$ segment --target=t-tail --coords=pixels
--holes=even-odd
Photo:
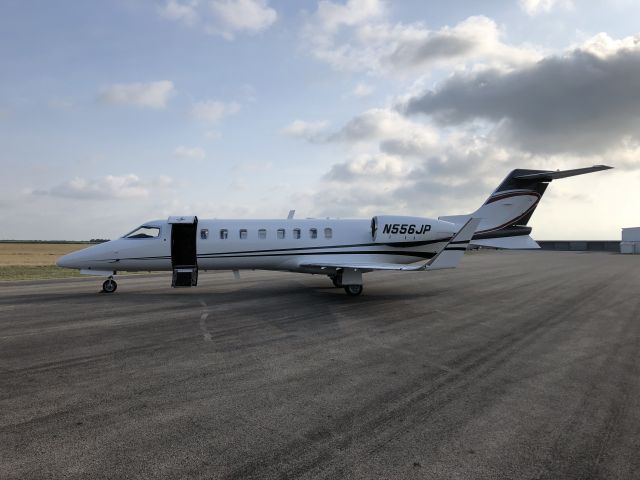
[[[605,170],[612,168],[603,164],[591,167],[561,171],[530,170],[522,169],[513,170],[489,197],[479,209],[469,215],[443,216],[438,219],[458,224],[464,224],[471,218],[481,218],[480,224],[472,240],[472,245],[511,249],[524,249],[539,248],[538,244],[529,236],[533,229],[527,225],[551,181],[578,175]]]

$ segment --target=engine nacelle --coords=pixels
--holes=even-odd
[[[371,223],[373,242],[385,244],[399,242],[418,242],[443,239],[453,236],[459,228],[455,224],[431,218],[421,217],[397,216],[374,216]]]

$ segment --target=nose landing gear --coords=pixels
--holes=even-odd
[[[112,276],[111,276],[103,283],[102,287],[102,291],[105,293],[111,293],[115,292],[117,288],[117,284],[115,280],[114,280]]]

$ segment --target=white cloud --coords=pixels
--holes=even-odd
[[[322,140],[327,127],[327,122],[323,121],[311,122],[300,120],[295,120],[281,131],[286,135],[297,138],[301,138],[313,142]]]
[[[212,0],[209,6],[214,18],[213,23],[209,26],[209,31],[213,33],[219,33],[228,39],[232,39],[236,33],[256,33],[264,30],[270,27],[277,19],[277,12],[273,9],[269,7],[266,0]]]
[[[106,103],[116,105],[128,105],[147,108],[161,109],[165,108],[168,101],[174,90],[174,83],[167,80],[144,83],[115,84],[105,87],[99,92],[99,99]]]
[[[407,174],[411,171],[411,164],[400,157],[381,153],[379,154],[360,154],[355,156],[348,161],[340,163],[334,164],[326,175],[326,179],[339,182],[349,182],[355,179],[361,179],[372,178],[376,183],[383,179],[387,183],[394,180],[406,178]]]
[[[206,157],[206,153],[204,149],[199,147],[193,147],[179,146],[173,152],[174,156],[180,158],[184,159],[197,160],[204,160]]]
[[[363,97],[370,96],[374,91],[375,90],[373,86],[367,84],[361,83],[359,83],[353,90],[352,94],[357,97]]]
[[[226,116],[227,116],[237,113],[240,109],[240,105],[235,102],[224,103],[220,101],[210,100],[196,103],[191,109],[190,113],[192,117],[200,121],[210,123],[216,123]]]
[[[640,34],[619,39],[614,39],[605,33],[600,33],[587,40],[581,45],[575,46],[572,50],[580,50],[591,54],[603,59],[607,58],[625,51],[640,51]]]
[[[379,74],[403,74],[434,65],[458,65],[486,63],[507,67],[537,60],[540,56],[536,50],[528,47],[512,47],[502,41],[503,34],[494,21],[484,16],[472,16],[452,27],[446,26],[436,30],[430,29],[421,23],[393,23],[388,19],[386,5],[379,1],[351,0],[344,5],[326,1],[320,3],[317,10],[308,20],[303,29],[303,37],[315,57],[339,70],[362,71]]]
[[[487,61],[509,66],[532,62],[540,58],[539,54],[532,49],[512,47],[501,41],[502,34],[495,21],[484,16],[472,16],[452,27],[446,27],[433,31],[418,28],[406,29],[387,33],[391,44],[395,43],[395,49],[382,60],[397,68],[410,69],[419,68],[440,62],[459,61]],[[368,35],[376,35],[380,32],[372,31]],[[394,42],[393,36],[397,37]]]
[[[396,111],[384,108],[375,108],[366,111],[356,116],[346,123],[343,127],[327,136],[326,141],[352,144],[366,142],[382,142],[395,141],[420,145],[424,148],[435,145],[438,141],[438,131],[428,124],[411,121]]]
[[[300,120],[296,120],[282,130],[283,134],[306,140],[312,143],[340,143],[357,149],[368,144],[378,145],[393,141],[426,149],[438,143],[438,131],[428,124],[412,121],[397,111],[385,108],[374,108],[366,111],[354,117],[337,130],[329,131],[327,123],[323,121],[311,122]]]
[[[268,0],[167,0],[165,4],[158,8],[159,15],[166,19],[181,23],[188,27],[197,27],[210,34],[220,35],[231,41],[236,35],[242,33],[253,34],[258,33],[267,29],[276,22],[278,16],[276,11],[268,5]]]
[[[492,69],[470,72],[457,72],[433,90],[428,89],[410,98],[406,104],[406,111],[410,114],[422,113],[437,121],[441,125],[458,125],[481,121],[493,126],[497,141],[517,147],[533,153],[567,153],[596,154],[614,148],[622,142],[640,142],[640,35],[617,41],[601,34],[585,43],[584,47],[575,48],[559,55],[551,55],[536,63],[507,71]]]
[[[519,2],[521,7],[528,15],[533,16],[543,13],[548,13],[556,8],[562,8],[569,9],[573,8],[573,0],[520,0]]]
[[[599,157],[553,156],[534,156],[509,147],[504,147],[495,142],[493,138],[475,134],[472,130],[461,130],[426,148],[391,151],[385,151],[385,142],[371,140],[371,152],[350,154],[330,167],[315,189],[315,193],[300,197],[300,204],[308,203],[315,216],[367,216],[385,213],[430,216],[467,213],[478,207],[512,168],[536,168],[549,169],[578,167],[603,162]],[[585,193],[578,184],[575,190],[564,191]]]
[[[169,188],[173,183],[173,178],[166,176],[162,176],[150,181],[144,181],[134,174],[124,175],[108,175],[95,179],[88,179],[81,177],[76,177],[46,190],[34,190],[32,194],[76,199],[91,200],[114,199],[132,199],[149,197],[152,188]]]
[[[181,2],[178,0],[168,0],[164,6],[158,8],[158,10],[161,16],[167,19],[181,22],[188,26],[193,26],[198,22],[199,16],[197,9],[199,2],[196,0]]]
[[[373,19],[382,17],[386,10],[386,6],[384,2],[380,0],[349,0],[344,4],[342,4],[327,0],[322,0],[318,2],[318,8],[316,14],[316,19],[322,29],[327,32],[334,32],[339,28],[343,26],[354,26],[362,24]]]

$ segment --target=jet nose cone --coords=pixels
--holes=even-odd
[[[57,259],[56,264],[58,267],[65,268],[71,268],[71,254],[67,254]]]

